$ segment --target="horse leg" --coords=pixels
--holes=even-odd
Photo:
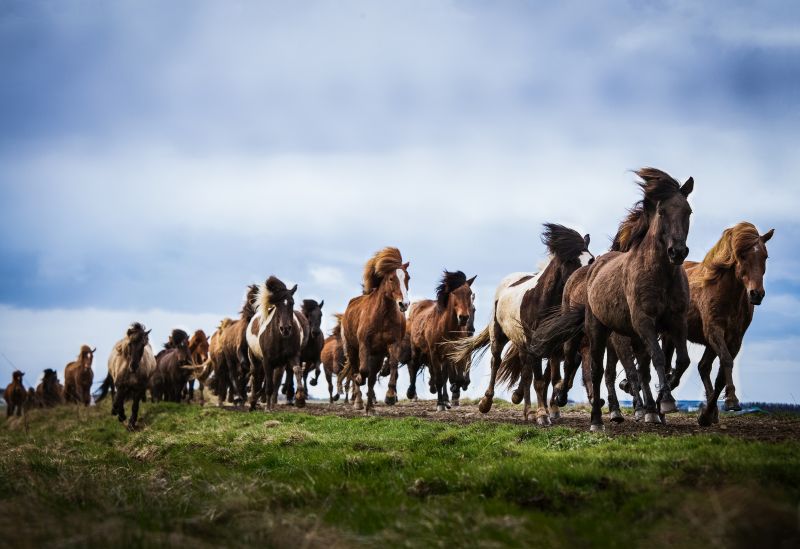
[[[574,338],[566,342],[563,349],[564,355],[564,378],[555,383],[553,393],[553,398],[558,406],[562,407],[567,405],[569,389],[572,387],[574,377],[579,364],[578,352],[582,337],[580,338]]]
[[[533,376],[533,383],[537,398],[537,409],[536,416],[537,424],[541,426],[551,426],[550,418],[547,407],[547,390],[550,379],[550,371],[545,375],[542,370],[542,358],[534,356],[526,362],[530,364]],[[530,384],[528,382],[526,398],[526,407],[529,407],[530,393]]]
[[[702,405],[698,415],[698,424],[705,427],[711,425],[718,414],[717,405],[717,401],[715,395],[715,388],[711,380],[711,372],[716,355],[714,351],[710,346],[706,346],[703,354],[698,364],[698,372],[705,389],[706,403]]]
[[[272,374],[273,384],[273,388],[272,397],[271,397],[273,409],[277,409],[278,398],[280,384],[285,375],[287,370],[287,366],[283,365],[285,366],[274,367]]]
[[[124,413],[125,390],[121,389],[114,394],[114,399],[112,407],[112,415],[117,415],[119,422],[124,422],[126,418],[125,411]]]
[[[305,406],[307,394],[305,384],[305,378],[306,374],[303,363],[295,359],[293,363],[290,366],[294,373],[297,390],[295,394],[297,408],[302,408]]]
[[[365,409],[365,416],[376,415],[374,408],[376,399],[374,391],[374,386],[383,364],[383,357],[379,356],[369,356],[367,363],[369,367],[367,378],[367,401]]]
[[[608,397],[609,416],[611,421],[617,423],[623,422],[624,418],[621,412],[615,386],[618,357],[613,344],[609,341],[606,351],[605,381]]]
[[[592,388],[592,407],[590,431],[597,432],[604,430],[602,415],[602,407],[604,403],[600,393],[603,374],[603,360],[609,332],[608,328],[601,323],[592,313],[590,307],[587,306],[586,313],[586,332],[589,342],[591,366]]]
[[[707,337],[709,345],[712,347],[719,358],[720,366],[720,371],[724,372],[724,376],[726,384],[725,388],[726,396],[724,407],[725,411],[740,411],[741,407],[735,393],[735,388],[732,375],[733,365],[733,358],[729,350],[722,330],[713,328]]]
[[[409,387],[407,391],[407,397],[409,400],[416,401],[417,399],[416,384],[417,376],[419,369],[419,357],[417,351],[412,347],[410,359],[407,366],[409,374]]]
[[[316,360],[314,364],[314,377],[310,382],[311,386],[315,386],[318,384],[318,380],[320,375],[320,361]]]
[[[661,423],[661,419],[657,410],[657,404],[652,394],[650,383],[651,379],[650,368],[650,357],[641,341],[632,339],[631,340],[633,350],[636,355],[638,366],[637,372],[644,402],[644,419],[645,423]]]
[[[285,376],[285,380],[283,385],[282,392],[285,393],[287,405],[293,405],[295,398],[295,382],[291,365],[287,364],[283,369]],[[298,383],[298,387],[302,387],[302,378]],[[276,382],[276,386],[280,383],[280,379]],[[283,379],[282,375],[281,379]]]
[[[134,395],[131,410],[131,416],[128,422],[127,427],[129,431],[134,431],[136,427],[138,416],[140,401],[143,396],[143,392],[137,391]]]
[[[251,380],[250,411],[254,411],[256,409],[260,395],[262,391],[263,385],[264,367],[262,362],[251,355],[250,358],[251,369],[250,367],[250,373]]]
[[[490,348],[492,356],[491,361],[491,369],[489,386],[479,404],[479,411],[484,414],[488,413],[491,409],[493,402],[497,372],[502,359],[501,355],[503,348],[508,340],[498,324],[493,319],[492,334]]]
[[[659,413],[666,414],[676,412],[677,408],[675,400],[667,383],[665,368],[665,357],[658,340],[658,334],[652,319],[644,315],[632,319],[636,331],[647,348],[657,375],[659,391],[658,395]],[[677,351],[681,352],[680,345],[682,339],[685,349],[685,323],[684,327],[684,335],[680,335],[680,328],[672,333]],[[688,350],[685,356],[688,360]]]
[[[639,376],[634,362],[630,339],[626,337],[612,335],[612,344],[619,360],[622,364],[626,375],[626,381],[627,391],[633,396],[634,417],[637,422],[644,418],[644,405],[641,396],[641,390]],[[623,388],[622,381],[619,388]]]
[[[389,378],[387,392],[385,398],[385,403],[388,405],[392,405],[396,404],[398,400],[396,388],[398,373],[398,360],[393,360],[390,355],[388,359],[389,367]]]
[[[561,417],[559,407],[557,403],[556,387],[563,383],[561,375],[561,358],[551,357],[548,360],[549,377],[546,373],[544,378],[548,379],[549,383],[553,388],[553,392],[550,398],[549,404],[550,416],[550,420],[557,420]]]
[[[450,389],[452,396],[452,406],[460,406],[460,395],[461,389],[460,389],[463,377],[458,365],[452,364],[448,360],[446,361],[449,366],[448,370],[449,374]]]
[[[332,403],[336,400],[338,400],[339,394],[336,394],[337,399],[334,399],[333,392],[333,386],[332,373],[326,367],[325,371],[325,375],[328,386],[329,392],[329,402]]]

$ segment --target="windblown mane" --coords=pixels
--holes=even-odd
[[[312,299],[304,299],[301,307],[301,311],[304,315],[308,316],[309,313],[315,309],[319,308],[318,302]]]
[[[234,322],[233,319],[229,318],[230,317],[226,317],[221,320],[221,321],[216,331],[219,332],[223,330],[229,326]]]
[[[704,269],[703,282],[708,283],[718,280],[726,271],[734,266],[740,257],[755,246],[761,244],[761,238],[755,226],[748,222],[741,222],[733,227],[725,229],[720,239],[709,251],[701,263]]]
[[[86,354],[92,352],[92,348],[85,344],[83,345],[82,345],[78,355],[76,361],[80,363],[85,355]]]
[[[333,315],[336,320],[336,324],[333,329],[331,335],[337,338],[341,338],[341,323],[343,315],[342,313],[336,313]]]
[[[625,219],[621,222],[616,235],[612,244],[612,251],[628,251],[634,248],[644,240],[657,204],[661,201],[666,200],[680,193],[681,189],[680,183],[665,172],[651,167],[647,167],[634,172],[643,180],[638,184],[642,191],[644,197],[630,209]]]
[[[449,272],[451,271],[444,270],[440,283],[436,289],[437,303],[440,308],[446,308],[450,293],[464,285],[467,281],[466,275],[461,271]]]
[[[245,300],[240,311],[240,318],[248,322],[249,322],[256,313],[256,309],[258,301],[259,286],[256,284],[249,285]]]
[[[281,280],[274,276],[270,276],[265,283],[257,287],[256,301],[258,309],[265,315],[270,307],[292,296],[291,290],[287,288],[285,284]]]
[[[578,259],[585,249],[586,245],[583,237],[577,231],[559,224],[551,223],[545,223],[541,239],[543,244],[547,247],[550,254],[557,257],[563,261]]]
[[[362,278],[363,294],[369,294],[379,286],[381,281],[384,276],[401,268],[403,263],[400,251],[394,247],[386,247],[375,254],[365,265]]]
[[[135,341],[139,339],[144,336],[146,330],[144,325],[138,322],[134,322],[127,331],[127,339],[130,341]]]
[[[173,329],[173,330],[168,340],[164,345],[164,349],[170,349],[180,347],[183,342],[188,342],[189,336],[184,330],[180,329]]]

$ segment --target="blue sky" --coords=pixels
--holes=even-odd
[[[759,307],[736,369],[741,398],[796,402],[800,395],[800,297],[798,128],[800,110],[800,6],[789,2],[283,2],[46,2],[2,0],[0,8],[0,350],[32,377],[46,367],[62,367],[85,341],[98,346],[96,369],[102,374],[107,351],[131,320],[152,324],[158,343],[173,325],[211,330],[216,320],[238,310],[245,285],[273,274],[300,285],[301,296],[324,298],[328,314],[339,310],[358,292],[360,267],[373,251],[385,245],[398,245],[411,264],[412,297],[430,297],[443,267],[478,275],[478,325],[486,321],[495,284],[508,272],[534,270],[544,257],[538,236],[543,221],[563,222],[593,235],[593,252],[602,252],[626,208],[638,198],[630,169],[653,164],[681,179],[696,178],[689,258],[699,259],[727,226],[748,219],[763,232],[773,227],[764,304]],[[680,396],[697,399],[701,392],[694,373]],[[485,390],[486,371],[480,367],[470,394]],[[0,360],[0,379],[10,378],[11,365]]]

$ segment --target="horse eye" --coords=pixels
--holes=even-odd
[[[588,263],[589,265],[593,264],[593,263],[595,260],[595,258],[593,257],[589,259]]]

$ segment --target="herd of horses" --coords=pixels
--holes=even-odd
[[[691,208],[687,199],[695,186],[692,177],[682,184],[661,170],[646,167],[637,171],[642,196],[619,225],[610,250],[597,256],[589,252],[590,238],[558,223],[545,223],[542,238],[550,257],[541,270],[507,275],[496,289],[489,325],[476,334],[473,281],[461,271],[444,271],[435,298],[409,303],[409,265],[397,248],[387,247],[376,253],[364,266],[361,294],[351,299],[328,338],[321,331],[323,301],[303,300],[299,310],[295,308],[296,285],[290,288],[275,276],[249,287],[238,319],[224,318],[210,338],[200,329],[191,336],[175,329],[158,355],[153,353],[147,328],[135,322],[110,352],[107,377],[94,397],[99,400],[112,392],[112,414],[125,422],[125,402],[133,401],[127,427],[135,429],[140,403],[150,391],[151,400],[192,401],[197,380],[202,403],[207,389],[223,403],[274,410],[280,391],[299,408],[305,405],[309,384],[316,385],[322,369],[326,377],[331,404],[340,398],[369,415],[375,413],[375,384],[379,377],[389,376],[385,404],[396,404],[398,369],[405,364],[409,372],[408,399],[417,399],[417,374],[427,367],[430,393],[436,395],[438,412],[459,404],[460,393],[470,385],[470,365],[488,349],[491,354],[490,382],[478,408],[484,414],[491,410],[497,382],[513,387],[512,402],[524,402],[523,417],[544,426],[559,418],[579,367],[591,406],[590,431],[603,430],[602,381],[606,382],[609,420],[623,422],[615,384],[618,362],[627,376],[618,386],[632,396],[635,420],[663,424],[665,415],[678,410],[672,393],[689,365],[688,341],[706,346],[698,367],[707,398],[697,418],[702,427],[719,421],[717,400],[725,389],[725,410],[740,409],[731,373],[755,307],[764,299],[763,279],[768,255],[766,245],[775,230],[760,234],[754,225],[745,221],[727,229],[701,262],[686,261]],[[19,370],[5,392],[9,415],[31,405],[50,406],[66,401],[89,405],[94,350],[84,344],[76,361],[67,366],[63,388],[51,369],[36,389],[25,390]],[[714,359],[720,362],[715,382],[710,379]],[[531,406],[531,385],[537,398],[536,411]],[[651,363],[658,379],[651,388]]]

